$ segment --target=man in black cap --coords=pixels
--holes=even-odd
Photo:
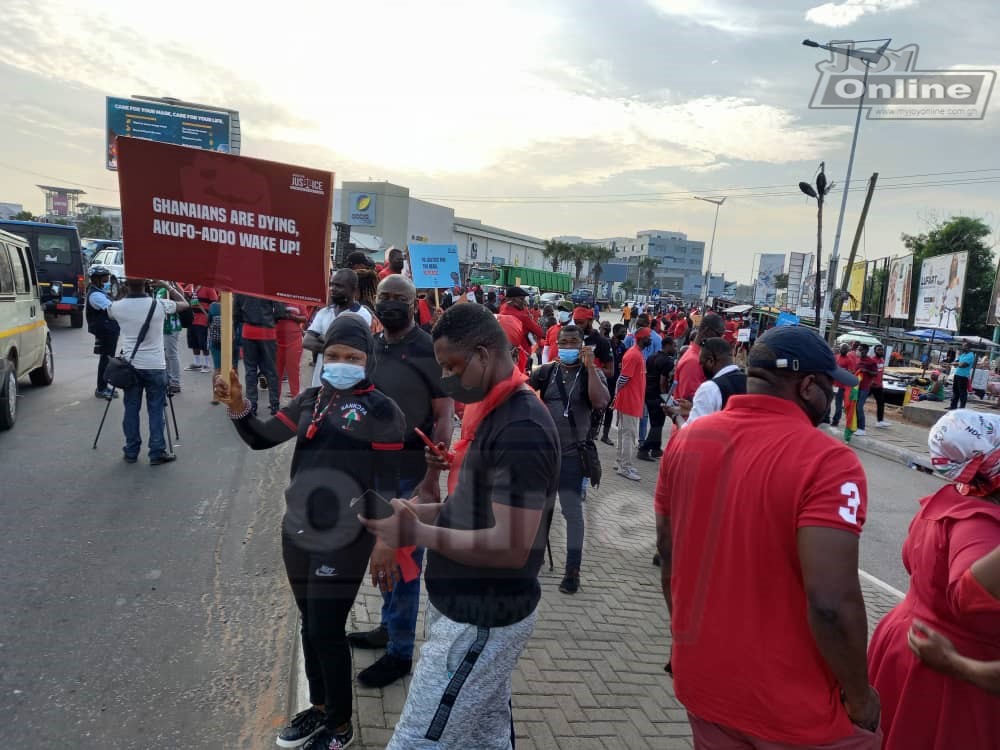
[[[725,410],[702,417],[671,439],[662,461],[655,499],[658,550],[662,558],[662,587],[674,637],[670,664],[676,695],[688,710],[696,747],[771,746],[879,749],[879,697],[869,683],[866,658],[867,618],[858,575],[859,537],[866,517],[867,495],[865,472],[853,451],[818,430],[833,396],[834,381],[854,386],[858,378],[838,367],[832,351],[815,331],[802,327],[774,327],[760,338],[749,355],[747,395],[732,395]],[[733,664],[753,679],[733,679]]]
[[[515,343],[522,351],[529,364],[532,346],[529,334],[535,337],[536,342],[544,339],[544,334],[538,323],[527,309],[527,303],[528,293],[520,287],[515,286],[507,289],[506,294],[506,300],[500,310],[500,316],[508,315],[517,319],[521,324],[522,331],[520,340]]]

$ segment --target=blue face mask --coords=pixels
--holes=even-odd
[[[109,282],[105,282],[102,286],[102,291],[106,293],[111,291],[112,287],[110,281]]]
[[[364,379],[366,374],[363,366],[346,363],[324,363],[321,378],[325,383],[338,390],[348,390],[352,388]]]
[[[559,355],[559,359],[563,364],[570,365],[576,364],[579,360],[580,354],[580,350],[576,349],[560,349],[558,351]]]

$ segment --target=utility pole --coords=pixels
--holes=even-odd
[[[831,346],[835,343],[839,321],[848,287],[851,273],[864,227],[878,177],[878,173],[874,172],[870,178],[864,204],[860,215],[858,227],[851,248],[848,261],[844,269],[842,284],[834,302],[834,312],[830,328],[828,340]]]
[[[816,255],[817,259],[815,279],[815,312],[816,316],[815,320],[817,328],[821,327],[822,295],[821,272],[819,260],[822,256],[822,222],[825,191],[821,188],[817,193],[817,251]],[[825,181],[825,162],[821,162],[819,175],[817,181],[821,178]]]

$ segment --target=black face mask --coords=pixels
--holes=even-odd
[[[442,391],[458,403],[469,404],[476,403],[485,399],[487,392],[482,383],[485,378],[485,368],[482,374],[479,385],[471,387],[463,385],[462,380],[468,368],[468,363],[466,369],[461,375],[452,375],[441,378],[440,383]],[[467,362],[471,362],[471,356]]]
[[[349,297],[345,294],[331,293],[331,302],[335,305],[339,307],[346,307],[349,303]]]
[[[386,330],[392,332],[399,331],[405,328],[413,318],[409,303],[398,300],[385,300],[377,303],[376,308],[376,313]]]
[[[404,268],[404,263],[403,259],[398,261],[393,261],[389,263],[390,269],[396,273],[401,273]]]

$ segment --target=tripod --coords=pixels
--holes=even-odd
[[[171,440],[170,429],[170,423],[172,419],[177,445],[180,445],[180,441],[179,430],[171,394],[167,392],[167,403],[164,416],[165,428],[169,452],[173,453],[173,444]],[[92,446],[92,449],[96,450],[101,433],[116,390],[114,386],[112,386],[111,396],[107,400],[106,406],[100,422],[99,427]],[[171,420],[167,420],[166,410],[169,409]]]

